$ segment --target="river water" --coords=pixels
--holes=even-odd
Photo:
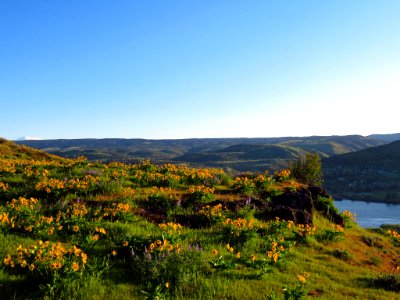
[[[348,210],[356,214],[357,219],[357,223],[362,227],[367,228],[377,228],[384,224],[400,224],[400,204],[388,204],[384,203],[370,202],[350,200],[335,200],[335,204],[338,209],[342,212],[344,210]]]

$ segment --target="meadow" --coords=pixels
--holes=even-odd
[[[276,199],[285,194],[308,190],[311,186],[297,181],[290,170],[283,170],[273,173],[246,173],[234,178],[220,169],[196,169],[181,165],[166,164],[157,165],[147,161],[135,164],[92,162],[84,158],[68,159],[53,156],[1,140],[0,155],[0,299],[315,299],[399,299],[400,281],[400,235],[395,228],[373,230],[361,229],[355,222],[356,216],[350,212],[337,212],[330,197],[314,199],[311,222],[301,223],[275,216]],[[338,214],[343,222],[334,221],[333,214]]]

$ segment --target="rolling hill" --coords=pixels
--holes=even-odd
[[[365,200],[400,202],[400,140],[389,144],[367,149],[360,151],[331,157],[323,160],[323,165],[325,181],[325,186],[335,197],[342,198],[360,199]]]
[[[46,152],[23,145],[19,145],[13,142],[0,138],[0,157],[4,159],[26,159],[43,160],[47,160],[66,161],[61,157],[54,155],[50,154]]]
[[[54,140],[37,140],[17,141],[17,143],[43,150],[47,152],[65,157],[71,158],[83,155],[90,160],[111,161],[137,161],[148,159],[157,163],[184,163],[196,166],[216,166],[235,171],[257,171],[280,168],[290,160],[307,151],[318,152],[323,158],[385,144],[382,140],[356,135],[349,136],[322,136],[300,137],[256,138],[223,138],[201,139],[156,140],[136,139],[78,139],[68,140],[64,139]]]

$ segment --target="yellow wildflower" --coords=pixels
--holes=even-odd
[[[302,283],[305,283],[306,281],[306,277],[302,275],[297,275],[297,279]]]
[[[79,264],[75,262],[73,262],[72,267],[73,271],[75,271],[75,272],[79,270]]]
[[[81,254],[82,263],[85,264],[86,264],[87,260],[87,254],[83,252]]]
[[[59,262],[55,262],[51,264],[50,263],[50,268],[55,269],[60,269],[62,266],[63,265]]]

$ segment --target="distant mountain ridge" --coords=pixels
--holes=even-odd
[[[212,138],[161,140],[133,139],[120,139],[116,138],[100,139],[81,139],[35,140],[15,141],[19,144],[22,144],[54,154],[70,158],[83,155],[91,160],[112,161],[139,161],[145,159],[149,159],[157,163],[184,163],[194,166],[213,166],[240,172],[245,171],[262,171],[266,169],[274,169],[284,167],[288,161],[296,158],[306,151],[317,152],[323,157],[352,152],[367,148],[385,144],[385,141],[358,135],[350,135],[348,136],[321,136],[299,137],[251,138]]]
[[[383,141],[387,142],[391,142],[395,141],[400,140],[400,133],[395,133],[391,134],[377,134],[369,135],[368,137],[375,139],[383,140]]]

